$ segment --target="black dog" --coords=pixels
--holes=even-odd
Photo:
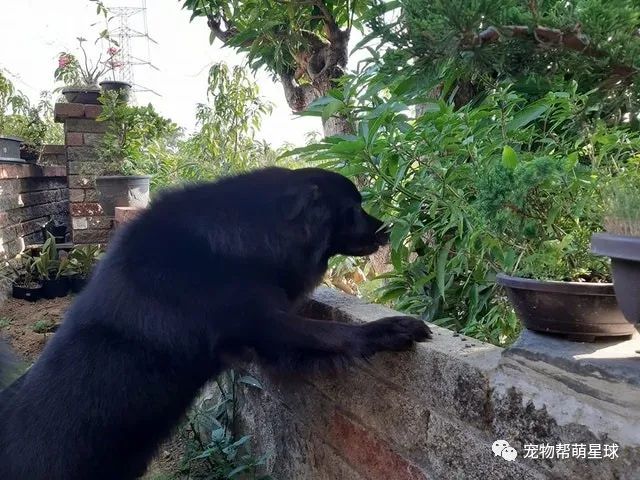
[[[342,358],[367,357],[381,350],[403,350],[431,336],[425,323],[410,317],[388,318],[359,326],[305,318],[294,313],[297,306],[321,280],[332,254],[369,255],[388,239],[381,222],[362,211],[360,194],[352,183],[340,175],[316,169],[291,170],[271,168],[166,194],[116,237],[83,293],[75,301],[61,326],[33,368],[0,395],[0,480],[130,480],[143,474],[159,443],[168,436],[189,406],[201,387],[225,367],[223,358],[251,348],[264,363],[289,365]]]

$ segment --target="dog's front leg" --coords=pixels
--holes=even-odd
[[[307,318],[302,316],[283,312],[274,312],[267,315],[260,323],[258,334],[253,336],[252,347],[264,361],[270,364],[284,364],[296,367],[326,361],[346,361],[357,358],[366,358],[380,351],[400,351],[410,349],[414,343],[424,341],[431,337],[431,332],[425,323],[415,318],[406,316],[391,317],[363,324],[355,325]]]

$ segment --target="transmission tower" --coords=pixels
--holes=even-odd
[[[114,59],[122,66],[117,73],[121,80],[131,84],[133,92],[149,92],[159,95],[152,90],[135,82],[134,68],[139,67],[148,67],[158,70],[151,62],[151,43],[158,44],[150,36],[148,30],[146,0],[141,0],[141,5],[137,7],[109,7],[109,11],[113,16],[112,22],[116,24],[115,28],[110,31],[110,37],[117,41],[119,51]],[[140,50],[144,50],[145,54],[139,54]]]

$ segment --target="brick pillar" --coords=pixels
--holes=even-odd
[[[108,242],[113,221],[113,217],[104,215],[98,201],[98,196],[95,187],[95,177],[106,174],[105,163],[98,161],[96,147],[102,139],[106,129],[106,125],[95,120],[103,107],[96,105],[87,105],[72,103],[60,103],[55,105],[55,121],[59,122],[64,124],[66,158],[67,162],[67,173],[69,192],[69,210],[71,221],[72,242],[76,244],[95,244]]]

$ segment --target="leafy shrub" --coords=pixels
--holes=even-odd
[[[600,186],[619,174],[628,157],[640,149],[640,137],[627,129],[590,121],[585,117],[590,96],[577,93],[575,88],[549,93],[533,101],[507,84],[500,84],[478,104],[458,108],[444,101],[427,103],[425,113],[414,120],[408,116],[409,108],[397,98],[384,102],[375,97],[369,106],[347,94],[358,90],[346,85],[331,101],[338,101],[357,129],[358,135],[327,138],[323,142],[293,151],[353,177],[365,188],[364,197],[373,213],[393,222],[391,238],[393,271],[385,275],[386,281],[377,300],[392,303],[396,308],[421,315],[435,322],[494,343],[506,342],[518,332],[518,325],[503,295],[496,290],[495,275],[502,271],[545,279],[605,279],[609,270],[604,260],[588,254],[589,234],[601,228],[603,205]],[[318,103],[315,112],[321,114],[327,103]]]
[[[364,197],[373,213],[393,222],[390,259],[394,270],[388,273],[376,299],[494,344],[509,342],[520,329],[509,304],[494,282],[498,272],[555,280],[605,280],[609,274],[606,260],[589,255],[590,233],[601,229],[605,203],[602,193],[611,181],[631,175],[633,160],[640,150],[637,115],[640,96],[634,59],[640,49],[637,9],[628,1],[579,0],[575,2],[461,1],[401,0],[397,2],[380,2],[370,17],[371,34],[360,43],[381,39],[359,71],[311,106],[305,114],[324,117],[343,114],[351,124],[354,134],[333,137],[291,152],[348,175],[365,189]]]
[[[121,101],[117,91],[104,92],[101,98],[103,109],[97,121],[107,122],[107,130],[100,143],[97,151],[100,160],[106,162],[107,168],[107,173],[118,175],[131,175],[148,173],[147,165],[150,160],[151,155],[161,144],[163,148],[168,148],[168,143],[179,134],[178,128],[174,123],[158,114],[151,104],[143,107],[129,105]]]

